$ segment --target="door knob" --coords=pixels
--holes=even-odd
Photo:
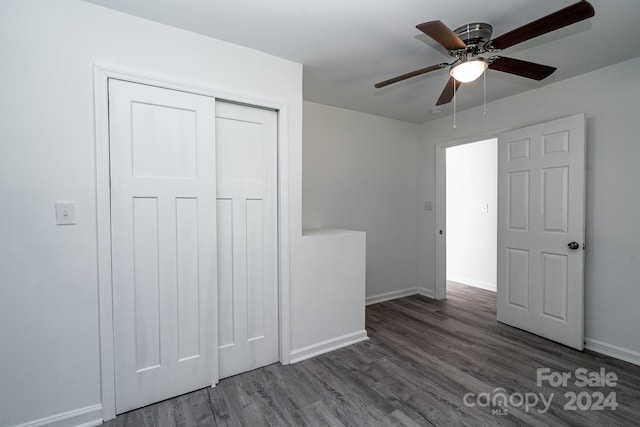
[[[572,242],[568,244],[568,247],[573,250],[577,250],[580,246],[577,242]]]

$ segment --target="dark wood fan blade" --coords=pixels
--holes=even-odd
[[[448,50],[464,49],[466,45],[452,30],[439,20],[427,22],[415,26],[418,29],[436,41]]]
[[[455,91],[457,91],[461,83],[456,80],[452,77],[450,77],[438,100],[436,104],[437,106],[442,105],[449,103],[452,99],[454,95]]]
[[[517,59],[504,57],[499,57],[491,62],[488,67],[491,69],[508,73],[536,80],[542,80],[552,74],[556,69],[555,67],[534,63]]]
[[[493,47],[497,49],[504,49],[514,45],[550,32],[594,16],[595,12],[593,7],[587,0],[583,0],[579,2],[525,25],[511,31],[496,38],[491,42]]]
[[[424,68],[408,73],[383,81],[374,85],[377,88],[381,88],[388,85],[407,79],[423,74],[440,69],[445,68],[450,64],[444,63],[439,64]]]

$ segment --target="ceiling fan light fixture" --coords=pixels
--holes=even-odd
[[[453,67],[450,72],[450,75],[460,83],[468,83],[473,81],[480,77],[484,73],[488,66],[487,62],[482,58],[470,58]]]

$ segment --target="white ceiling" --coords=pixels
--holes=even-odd
[[[144,18],[255,49],[304,64],[304,99],[310,101],[417,123],[421,123],[439,117],[430,113],[448,78],[447,70],[440,70],[380,89],[374,89],[374,83],[414,70],[450,60],[444,49],[414,27],[419,23],[439,19],[452,29],[471,22],[486,22],[492,24],[494,37],[572,4],[578,0],[322,0],[86,0],[93,3]],[[559,67],[554,74],[540,82],[491,70],[487,76],[487,100],[492,101],[635,57],[640,56],[640,0],[590,0],[596,11],[595,17],[504,50],[501,55]],[[457,105],[458,110],[480,105],[483,99],[482,78],[458,90]],[[449,114],[453,107],[446,105],[443,114]]]

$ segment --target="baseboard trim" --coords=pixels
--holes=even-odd
[[[427,298],[436,299],[435,294],[435,292],[433,291],[421,288],[416,288],[417,294],[427,297]]]
[[[418,294],[430,298],[435,299],[435,294],[433,291],[417,287],[416,288],[412,288],[389,292],[366,297],[365,301],[365,305],[370,305],[380,303],[386,301],[397,299]]]
[[[589,338],[585,338],[585,349],[587,349],[601,354],[619,359],[636,365],[640,366],[640,353],[624,348]]]
[[[295,363],[350,345],[363,341],[368,340],[368,338],[366,330],[362,330],[340,336],[314,344],[294,350],[290,354],[290,363]]]
[[[446,280],[466,285],[471,286],[495,292],[497,291],[497,285],[491,283],[464,278],[460,277],[452,276],[448,276]]]
[[[50,427],[89,427],[98,426],[103,423],[102,414],[102,404],[98,404],[82,408],[57,414],[47,417],[25,423],[15,426],[16,427],[41,427],[45,426]]]
[[[365,301],[365,305],[370,305],[375,304],[386,301],[404,297],[414,295],[418,293],[418,288],[410,288],[401,290],[384,293],[366,297]]]

